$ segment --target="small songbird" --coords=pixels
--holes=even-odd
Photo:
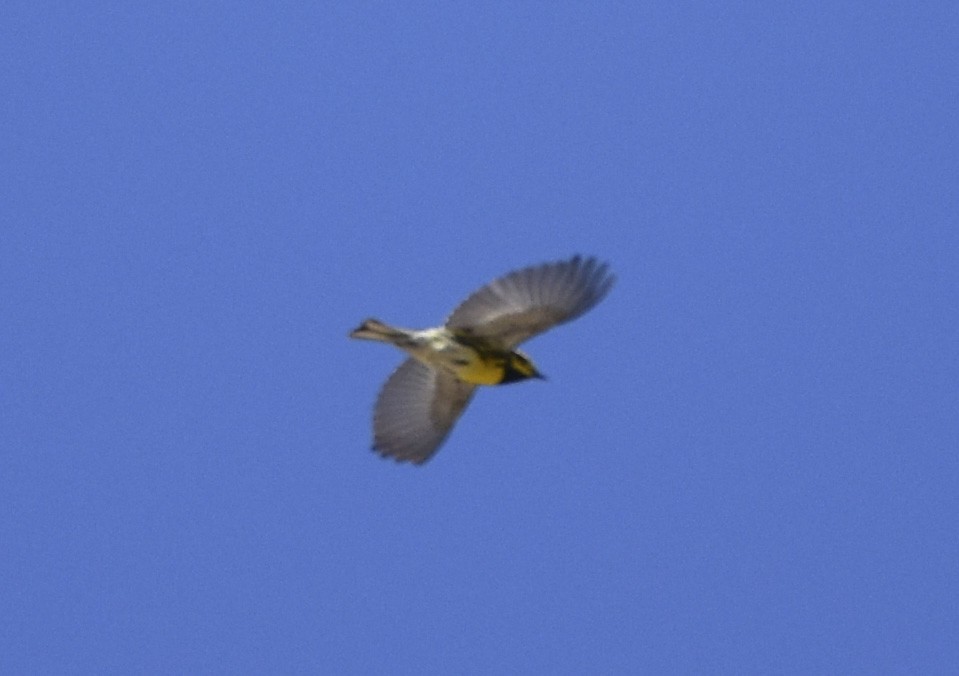
[[[530,267],[509,273],[475,292],[453,311],[442,327],[420,330],[396,328],[374,319],[366,319],[349,337],[390,343],[411,355],[391,375],[380,392],[373,417],[373,449],[385,457],[422,464],[435,453],[468,403],[477,385],[500,385],[542,376],[528,356],[515,349],[522,342],[557,325],[574,319],[589,310],[605,297],[615,280],[607,265],[594,258],[575,256],[569,260]]]

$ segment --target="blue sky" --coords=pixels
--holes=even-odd
[[[0,292],[0,578],[2,673],[947,673],[959,666],[959,356],[959,123],[959,15],[951,3],[359,3],[95,3],[12,3],[0,22]],[[349,341],[345,334],[367,315],[408,326],[434,325],[471,291],[500,273],[578,253],[608,259],[619,279],[611,295],[589,315],[525,345],[549,380],[481,390],[440,453],[424,467],[397,465],[370,453],[370,417],[377,390],[402,356],[385,346]]]

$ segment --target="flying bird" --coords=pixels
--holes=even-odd
[[[438,450],[479,385],[501,385],[543,376],[527,355],[516,349],[519,344],[557,325],[579,317],[603,299],[615,281],[606,264],[594,258],[576,256],[568,260],[529,267],[509,273],[476,291],[454,310],[441,327],[417,330],[393,327],[375,319],[367,319],[348,335],[354,338],[390,343],[411,355],[390,375],[379,395],[373,415],[373,449],[385,457],[422,464]]]

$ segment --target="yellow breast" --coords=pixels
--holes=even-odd
[[[496,385],[501,383],[503,379],[505,367],[501,360],[476,358],[470,360],[468,364],[454,366],[455,373],[459,379],[472,384],[481,385]]]

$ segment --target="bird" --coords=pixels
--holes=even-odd
[[[515,348],[521,343],[553,327],[579,317],[604,299],[615,281],[608,265],[593,257],[574,256],[567,260],[527,267],[509,273],[480,288],[454,309],[442,326],[420,330],[399,328],[369,317],[350,333],[348,337],[390,343],[410,355],[389,377],[378,395],[373,417],[373,449],[382,456],[419,465],[430,459],[443,443],[479,386],[501,385],[532,379],[545,379],[528,355]]]

